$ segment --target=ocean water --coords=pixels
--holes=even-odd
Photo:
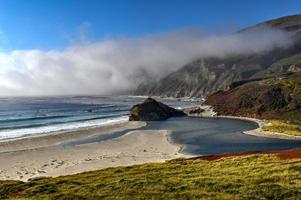
[[[43,97],[37,98],[22,97],[0,98],[0,140],[12,139],[30,135],[43,134],[48,134],[54,132],[60,132],[104,125],[106,124],[122,122],[128,120],[128,112],[131,107],[132,106],[143,101],[145,97],[113,96],[76,96],[72,97]],[[182,108],[200,103],[200,100],[176,99],[168,99],[156,98],[160,101],[177,108]]]

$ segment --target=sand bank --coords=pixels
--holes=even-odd
[[[19,140],[0,143],[0,180],[11,179],[26,181],[31,178],[45,176],[57,176],[77,173],[109,167],[124,166],[149,162],[162,162],[167,160],[185,156],[179,153],[180,147],[168,141],[169,132],[165,130],[155,131],[150,130],[144,131],[131,131],[120,137],[105,141],[79,145],[65,148],[56,145],[63,141],[102,134],[107,134],[114,131],[142,127],[146,123],[136,122],[126,122],[128,123],[106,126],[93,129],[89,129],[45,136],[31,137]]]

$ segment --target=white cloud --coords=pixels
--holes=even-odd
[[[16,50],[5,53],[0,53],[0,96],[15,95],[56,95],[79,94],[108,94],[133,89],[146,77],[156,80],[176,69],[197,58],[202,57],[214,56],[223,57],[232,54],[238,54],[261,53],[276,47],[287,47],[291,42],[287,35],[281,31],[269,29],[264,29],[245,33],[226,35],[221,35],[207,36],[195,31],[183,31],[154,35],[133,39],[124,39],[108,40],[90,43],[80,43],[77,45],[73,45],[61,51],[21,50],[23,51]]]

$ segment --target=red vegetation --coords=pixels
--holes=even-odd
[[[250,151],[239,153],[230,153],[219,155],[213,155],[190,158],[191,160],[200,159],[210,161],[217,160],[223,158],[232,157],[243,156],[261,154],[267,154],[274,155],[282,159],[292,159],[301,158],[301,148],[297,148],[299,149],[280,150],[276,151]]]
[[[283,75],[282,77],[258,80],[239,82],[229,87],[229,90],[217,92],[207,97],[205,104],[212,106],[219,115],[224,115],[241,116],[262,119],[272,119],[285,120],[297,123],[301,123],[301,73]]]

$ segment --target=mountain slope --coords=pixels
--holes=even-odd
[[[300,66],[301,58],[298,53],[301,53],[301,15],[293,15],[269,21],[242,30],[239,32],[246,32],[256,28],[268,26],[286,31],[290,34],[295,43],[288,48],[278,48],[261,54],[239,55],[234,55],[223,59],[217,58],[213,58],[199,59],[192,62],[177,71],[174,72],[157,82],[142,84],[138,87],[134,93],[137,95],[148,95],[165,96],[182,97],[186,96],[191,97],[198,97],[207,95],[219,90],[227,88],[232,83],[236,81],[244,80],[262,77],[276,76],[286,72],[294,65]],[[293,57],[294,61],[290,61],[291,57]],[[290,59],[286,62],[283,61],[288,58]]]
[[[283,120],[298,124],[301,124],[301,71],[296,73],[291,73],[274,78],[242,82],[238,82],[231,85],[228,91],[220,91],[208,96],[206,100],[205,104],[213,106],[214,110],[219,114],[224,115],[242,116],[266,119],[272,119]]]

